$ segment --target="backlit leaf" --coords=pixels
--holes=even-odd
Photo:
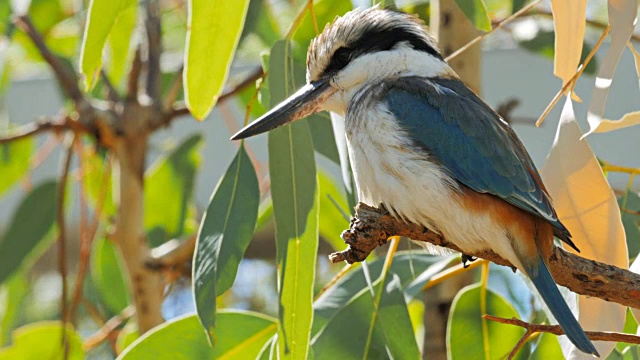
[[[127,348],[118,358],[119,360],[140,359],[174,360],[185,359],[252,359],[256,358],[263,346],[276,332],[277,325],[275,320],[257,313],[236,311],[219,311],[217,321],[218,325],[213,333],[214,341],[213,347],[209,346],[207,337],[203,331],[196,315],[190,315],[168,321],[146,333]]]
[[[54,181],[48,181],[36,187],[29,193],[25,196],[15,212],[7,230],[0,239],[0,283],[7,279],[21,264],[22,262],[45,237],[52,227],[55,221],[57,190],[57,183]]]
[[[604,116],[608,95],[615,72],[623,51],[631,37],[633,33],[636,21],[638,4],[636,0],[608,0],[608,14],[609,18],[611,43],[603,59],[597,75],[587,118],[590,126],[590,130],[585,136],[595,131],[599,126]]]
[[[524,329],[517,327],[498,323],[483,319],[480,305],[482,301],[482,288],[480,284],[466,286],[458,293],[453,301],[447,324],[447,348],[449,352],[449,360],[469,359],[470,354],[478,358],[487,359],[503,359],[507,356],[524,333]],[[486,313],[495,316],[506,318],[518,317],[516,310],[505,299],[489,290],[486,290]],[[526,354],[519,354],[518,358],[527,359]]]
[[[617,200],[604,175],[601,167],[586,140],[581,140],[582,133],[575,117],[571,100],[567,98],[561,116],[553,146],[541,173],[544,182],[551,196],[559,218],[568,229],[580,250],[580,256],[623,268],[629,268],[628,254],[625,235]],[[579,296],[579,321],[583,328],[601,331],[621,331],[625,320],[625,307],[615,303]],[[615,344],[610,342],[595,342],[594,344],[601,355],[609,354]],[[565,356],[577,351],[572,345],[564,348]],[[575,252],[571,247],[566,247],[567,251]],[[561,344],[566,339],[560,338]]]
[[[137,16],[137,6],[130,6],[121,12],[113,25],[108,39],[109,53],[109,59],[108,74],[111,81],[116,85],[122,83],[125,77],[124,74],[127,63],[131,60],[130,51],[131,40],[136,26]]]
[[[189,0],[189,14],[187,38],[187,47],[185,51],[185,61],[184,78],[186,101],[188,107],[195,118],[201,120],[205,118],[217,101],[227,77],[229,68],[243,27],[249,1],[245,0],[230,1],[222,0]]]
[[[340,238],[340,234],[349,227],[349,209],[347,201],[345,197],[335,184],[332,178],[323,171],[318,171],[318,181],[320,197],[320,207],[319,230],[322,237],[332,246],[334,250],[339,251],[343,250],[345,246],[344,241]]]
[[[215,324],[216,308],[216,297],[231,287],[235,279],[239,264],[252,237],[256,222],[259,204],[260,194],[257,176],[243,143],[236,156],[213,192],[210,203],[203,218],[198,236],[193,267],[193,289],[197,312],[200,321],[209,334],[213,334],[212,329]]]
[[[5,295],[4,300],[0,305],[0,346],[9,344],[11,331],[16,323],[23,315],[25,308],[23,305],[29,290],[29,284],[24,272],[16,272],[3,284],[2,291]]]
[[[280,355],[294,359],[306,359],[309,351],[309,333],[313,316],[312,303],[318,242],[318,220],[319,200],[313,143],[308,125],[304,119],[276,129],[268,133],[269,168],[271,181],[271,189],[276,228],[277,261],[279,266],[280,319],[281,323],[278,340]],[[292,56],[290,44],[284,41],[278,41],[272,48],[269,63],[269,88],[272,107],[295,91],[294,86]]]
[[[0,145],[0,167],[2,174],[0,177],[0,196],[9,189],[19,180],[25,175],[29,168],[30,160],[33,147],[33,138],[26,138],[23,139]]]
[[[555,41],[554,74],[563,81],[563,85],[567,83],[576,73],[582,52],[583,41],[586,24],[586,10],[587,0],[566,1],[562,0],[552,0],[551,4],[553,15],[555,34]]]
[[[64,356],[65,347],[61,345],[63,326],[61,322],[57,321],[51,321],[47,322],[37,322],[26,325],[13,332],[12,346],[0,349],[0,359],[60,359],[81,360],[85,358],[85,353],[82,346],[82,339],[69,324],[66,329],[66,338],[69,344],[67,357]]]
[[[120,255],[112,242],[104,238],[99,238],[94,241],[91,256],[91,276],[93,283],[99,291],[103,302],[113,314],[119,314],[130,302],[128,289],[124,275],[122,262]]]
[[[85,86],[87,90],[93,88],[98,74],[102,66],[102,59],[103,49],[110,33],[116,21],[120,14],[131,7],[135,7],[137,3],[135,0],[91,0],[88,11],[87,22],[84,33],[80,57],[80,68],[85,80]]]
[[[181,235],[184,229],[184,222],[192,199],[196,172],[200,164],[200,149],[203,143],[201,134],[197,134],[188,138],[168,155],[157,160],[145,174],[145,207],[150,210],[145,211],[144,225],[147,231],[152,233],[151,242],[156,246],[170,239]]]
[[[482,0],[455,0],[457,4],[465,15],[477,29],[485,31],[491,31],[491,20],[487,12],[485,4]]]

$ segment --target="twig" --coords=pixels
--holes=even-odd
[[[595,297],[640,309],[640,275],[614,266],[583,258],[555,247],[549,260],[550,270],[556,282],[579,294]],[[456,245],[447,241],[442,235],[429,231],[421,225],[404,222],[393,217],[386,211],[360,203],[356,208],[356,215],[351,221],[350,229],[343,232],[342,237],[349,246],[347,250],[329,255],[332,262],[346,261],[350,263],[362,261],[378,246],[387,243],[388,238],[395,235],[402,236],[418,241],[424,241],[458,251],[462,251]],[[512,264],[491,250],[485,250],[466,254],[491,261],[497,264],[514,268]]]
[[[222,94],[220,96],[217,103],[219,104],[227,100],[236,95],[247,87],[254,84],[260,78],[264,75],[262,67],[256,67],[256,69],[252,72],[243,80],[232,88],[226,91]],[[158,129],[156,128],[167,126],[174,118],[190,114],[189,109],[182,103],[178,104],[174,104],[172,110],[163,121],[154,126],[153,130]]]
[[[83,203],[81,206],[81,213],[80,250],[80,254],[72,298],[70,314],[71,319],[75,319],[75,315],[79,304],[81,303],[85,278],[89,268],[90,254],[92,245],[98,232],[100,219],[108,191],[111,163],[108,158],[105,162],[103,177],[100,187],[101,191],[99,192],[100,196],[95,207],[91,229],[87,231],[84,225],[86,219],[81,215],[86,214],[85,188],[84,183],[84,171],[83,166],[84,162],[82,149],[79,149],[78,154],[80,154],[80,181],[79,179],[81,199]]]
[[[461,264],[456,265],[446,269],[438,273],[431,277],[427,283],[423,286],[423,292],[451,278],[464,273],[467,273],[467,271],[473,269],[482,265],[488,261],[478,259],[465,267],[465,265]]]
[[[8,134],[0,134],[0,144],[12,142],[44,132],[51,131],[63,131],[72,130],[76,132],[87,131],[82,125],[69,119],[68,117],[63,117],[62,119],[48,118],[44,118],[11,130]]]
[[[68,292],[67,285],[66,242],[67,233],[66,232],[66,225],[64,209],[68,176],[74,151],[73,147],[76,140],[75,134],[73,137],[67,139],[66,150],[66,154],[62,166],[62,172],[58,186],[58,195],[56,208],[57,224],[59,233],[57,242],[58,262],[59,270],[61,277],[62,286],[61,303],[61,315],[64,326],[62,333],[62,344],[64,348],[64,359],[68,358],[69,346],[66,329],[66,325],[69,321],[69,316],[66,296]]]
[[[532,335],[536,333],[548,333],[556,335],[564,335],[564,332],[559,325],[551,325],[533,324],[514,318],[508,319],[485,314],[482,318],[492,321],[504,324],[519,326],[527,330],[525,333],[508,356],[508,359],[512,359],[520,348],[527,340]],[[640,344],[640,336],[616,332],[590,331],[585,331],[588,338],[593,341],[601,341],[622,342],[630,344]]]
[[[563,95],[574,88],[576,82],[582,74],[591,60],[595,53],[603,42],[609,32],[610,28],[608,25],[604,30],[600,38],[591,51],[577,70],[577,71],[574,75],[562,88],[554,97],[542,114],[536,122],[535,124],[538,128],[547,116]]]
[[[116,103],[120,101],[120,98],[117,91],[113,85],[104,69],[101,69],[100,74],[102,80],[107,90],[107,98],[111,101]]]
[[[106,322],[99,330],[84,341],[83,346],[84,350],[87,351],[92,349],[96,347],[106,340],[125,322],[135,314],[135,309],[131,304],[119,314],[113,317]]]
[[[526,6],[504,19],[495,24],[495,26],[489,31],[478,36],[457,50],[451,54],[445,59],[447,62],[458,56],[471,47],[482,40],[489,35],[495,31],[501,28],[505,25],[523,14],[531,9],[541,1],[539,0],[534,0]]]
[[[134,101],[137,99],[139,86],[139,79],[142,67],[141,52],[140,46],[138,46],[135,52],[132,63],[131,68],[128,75],[127,82],[127,96],[126,94],[127,101]]]
[[[26,15],[17,17],[14,20],[15,25],[27,34],[27,35],[32,41],[45,61],[49,64],[65,93],[78,105],[85,100],[73,74],[69,69],[64,66],[57,56],[53,54],[46,44],[42,36],[35,27],[30,18]]]
[[[146,90],[147,94],[156,104],[160,104],[160,77],[161,73],[160,62],[160,56],[162,52],[161,33],[161,27],[160,10],[158,0],[146,0],[146,13],[145,24],[147,36],[147,49],[146,70],[147,74],[146,83]]]
[[[180,275],[185,275],[189,276],[191,273],[191,260],[194,254],[197,236],[195,234],[184,241],[173,240],[169,241],[158,247],[151,250],[151,255],[145,262],[145,267],[150,270],[159,271],[175,271],[177,270]]]
[[[182,88],[183,83],[182,81],[184,66],[181,66],[178,70],[174,76],[172,83],[165,97],[164,101],[163,110],[166,112],[170,112],[172,109],[172,107],[179,95]]]

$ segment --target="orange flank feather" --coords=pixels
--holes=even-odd
[[[542,218],[533,215],[493,195],[484,193],[479,193],[465,186],[461,186],[462,190],[462,194],[460,198],[462,206],[471,212],[480,215],[488,215],[492,222],[499,224],[504,229],[512,243],[515,250],[521,260],[538,258],[536,255],[540,254],[546,263],[551,254],[554,238],[552,225]]]

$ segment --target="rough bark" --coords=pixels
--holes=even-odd
[[[566,287],[578,294],[595,297],[640,309],[640,275],[621,268],[580,257],[555,247],[549,260],[550,270],[555,280],[558,284]],[[351,221],[350,228],[342,233],[342,237],[349,246],[345,251],[331,254],[330,258],[332,262],[346,261],[350,263],[362,261],[378,246],[386,243],[389,236],[402,236],[418,241],[423,241],[454,250],[461,251],[456,245],[448,241],[442,236],[428,230],[421,225],[406,223],[391,216],[388,212],[360,203],[356,209],[356,215]],[[511,263],[492,251],[487,250],[467,254],[515,269]]]

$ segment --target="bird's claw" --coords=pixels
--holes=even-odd
[[[473,262],[477,260],[477,257],[471,256],[466,254],[462,254],[461,256],[461,260],[462,264],[465,269],[469,267],[470,265],[469,263]]]

